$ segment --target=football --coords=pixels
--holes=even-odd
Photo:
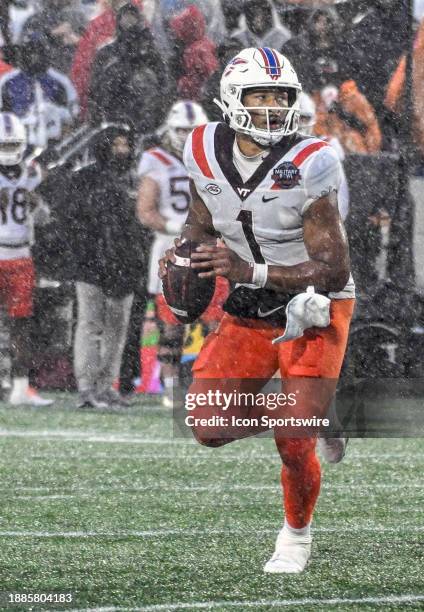
[[[191,254],[199,246],[198,242],[186,240],[175,251],[176,263],[167,262],[167,275],[162,279],[163,287],[163,292],[166,302],[177,319],[183,323],[190,324],[199,318],[203,313],[211,302],[215,289],[215,278],[199,278],[198,271],[191,268]]]

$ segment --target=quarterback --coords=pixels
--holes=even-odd
[[[323,416],[333,396],[343,360],[354,303],[354,285],[350,273],[348,245],[338,210],[338,193],[341,174],[340,162],[334,149],[322,140],[298,134],[300,84],[290,61],[272,48],[249,48],[240,52],[226,67],[221,80],[219,105],[225,118],[223,123],[209,123],[194,130],[185,146],[184,159],[191,181],[192,200],[182,238],[202,243],[191,257],[191,265],[203,278],[226,277],[235,286],[224,306],[225,314],[217,330],[209,335],[193,367],[194,380],[190,390],[190,397],[206,393],[212,381],[221,381],[223,389],[229,380],[238,393],[258,391],[279,370],[285,395],[298,393],[296,409],[299,413]],[[275,426],[273,432],[282,463],[281,479],[284,502],[284,523],[278,535],[274,553],[263,569],[271,573],[298,573],[304,570],[311,554],[311,522],[320,487],[320,464],[315,452],[317,435],[289,436],[281,427]],[[274,343],[289,326],[285,316],[285,306],[311,286],[329,305],[328,325],[323,327],[303,325],[303,334],[286,342]],[[200,424],[191,429],[201,444],[216,447],[262,430],[252,427],[242,431],[221,432],[219,427],[205,427]],[[329,459],[338,462],[345,452],[342,439],[320,439]],[[165,277],[167,261],[176,261],[172,248],[160,262],[160,275]],[[211,236],[222,237],[225,246],[213,246]],[[323,382],[316,394],[318,379]],[[198,406],[190,414],[197,416]]]

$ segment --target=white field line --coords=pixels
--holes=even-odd
[[[173,462],[184,461],[206,462],[210,463],[211,459],[211,453],[205,453],[201,454],[194,452],[193,454],[143,453],[137,453],[131,454],[119,453],[113,454],[105,452],[79,452],[71,451],[68,453],[44,452],[35,451],[33,454],[27,448],[23,451],[24,455],[20,461],[30,463],[34,459],[47,459],[80,460],[85,458],[114,461],[125,460],[140,461],[169,460]],[[351,454],[343,459],[343,465],[350,465],[357,461],[361,463],[355,467],[366,467],[364,460],[378,463],[386,459],[393,460],[414,460],[413,464],[409,461],[405,466],[409,468],[414,467],[416,463],[422,463],[424,460],[424,453],[419,453],[412,451],[409,453],[397,453]],[[232,462],[240,460],[268,461],[270,464],[279,462],[277,451],[274,450],[268,454],[248,453],[242,452],[235,454],[213,454],[215,462]]]
[[[273,528],[250,531],[245,529],[223,528],[221,529],[163,529],[141,530],[99,531],[28,531],[8,530],[0,531],[0,538],[42,538],[46,539],[57,538],[83,539],[94,538],[117,539],[131,537],[144,539],[151,538],[164,538],[172,536],[183,537],[207,537],[223,535],[233,536],[259,536],[271,534],[275,536],[279,531]],[[424,526],[420,525],[384,527],[366,525],[364,526],[358,525],[340,526],[334,527],[317,527],[313,529],[314,534],[339,533],[392,533],[401,535],[407,533],[424,533]]]
[[[167,445],[174,444],[195,445],[195,441],[190,439],[174,438],[161,438],[137,436],[129,434],[116,434],[104,432],[94,432],[74,430],[3,430],[0,430],[0,438],[33,438],[43,440],[77,441],[118,443],[127,444],[165,444]]]
[[[14,496],[14,499],[19,500],[44,501],[70,499],[77,497],[75,494],[53,494],[51,495],[20,495]],[[84,495],[79,497],[89,497]]]
[[[133,486],[129,484],[120,485],[118,481],[115,485],[107,485],[79,487],[70,486],[56,487],[18,487],[0,488],[0,492],[25,491],[35,492],[38,491],[68,491],[71,493],[88,492],[92,494],[101,491],[114,491],[126,493],[149,491],[183,492],[187,493],[208,492],[257,491],[273,491],[277,492],[281,491],[280,485],[255,485],[226,483],[220,484],[181,486],[177,485],[170,486],[166,483],[159,483]],[[340,484],[324,483],[320,489],[330,492],[334,490],[341,491],[351,491],[353,487],[357,487],[368,490],[378,489],[391,491],[395,491],[407,489],[423,489],[422,482],[409,482],[389,483],[371,483],[353,482],[346,484]]]
[[[0,438],[30,438],[44,440],[76,441],[124,444],[169,445],[177,445],[195,449],[199,448],[198,444],[191,438],[174,438],[171,433],[169,438],[149,437],[139,436],[131,434],[78,430],[12,430],[0,429]],[[387,458],[407,457],[424,455],[424,453],[412,450],[410,454],[404,451],[398,453],[394,452],[388,453],[375,453],[367,454],[365,450],[363,453],[358,452],[348,455],[349,458],[362,459],[370,457],[375,457],[376,459]],[[247,457],[256,458],[256,452],[250,453],[241,452],[241,453],[234,454],[234,458]],[[217,457],[224,458],[229,455],[221,454],[215,448],[215,453]],[[269,456],[270,459],[277,454],[273,449]],[[259,457],[269,458],[267,454],[258,453]],[[270,438],[258,438],[258,440],[268,439]],[[371,438],[366,441],[371,443]],[[410,438],[411,441],[418,438]],[[171,453],[170,458],[175,457]],[[207,453],[212,451],[204,451]]]
[[[217,601],[185,603],[174,603],[151,605],[139,607],[116,607],[112,606],[108,607],[90,608],[75,610],[70,610],[69,612],[168,612],[183,610],[207,610],[231,608],[239,608],[243,609],[252,608],[258,609],[264,607],[278,608],[292,606],[327,606],[378,604],[404,604],[424,601],[424,595],[410,594],[405,595],[386,595],[370,597],[321,599],[317,598],[292,599],[272,600],[242,601]]]
[[[22,495],[14,496],[14,500],[19,501],[44,502],[48,502],[56,500],[93,500],[93,494],[85,493],[87,494],[74,494],[52,495]],[[422,514],[422,508],[419,507],[407,508],[394,508],[392,513],[388,515],[394,518],[398,515],[409,515]],[[268,503],[274,505],[276,500],[272,499],[260,501],[262,507]],[[231,506],[231,503],[221,502],[222,507],[226,507]],[[178,504],[174,504],[175,509],[179,507]],[[362,496],[361,499],[361,504],[362,502]]]

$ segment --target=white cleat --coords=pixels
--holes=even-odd
[[[321,454],[325,460],[329,463],[335,464],[339,463],[343,459],[345,455],[348,438],[340,437],[336,437],[330,438],[320,437],[317,442],[318,448]]]
[[[305,569],[311,554],[311,543],[312,539],[310,535],[306,536],[295,535],[290,533],[283,527],[280,532],[277,538],[274,554],[264,567],[264,572],[269,573],[300,573]]]
[[[53,404],[54,400],[50,399],[42,398],[36,391],[32,389],[28,389],[27,391],[21,392],[12,391],[9,399],[9,403],[14,406],[21,405],[28,405],[42,407],[48,406]]]
[[[171,409],[173,408],[173,401],[172,397],[165,393],[162,397],[161,403],[164,408]]]

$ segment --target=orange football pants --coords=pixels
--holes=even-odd
[[[8,314],[12,318],[26,318],[32,316],[33,310],[33,293],[35,286],[35,272],[32,258],[22,258],[13,260],[0,260],[0,300],[6,305]]]
[[[284,394],[297,393],[296,414],[304,416],[317,415],[325,416],[334,395],[343,360],[348,338],[349,327],[355,303],[355,299],[332,300],[330,308],[331,319],[328,328],[309,328],[300,339],[273,345],[272,340],[283,334],[284,329],[274,327],[262,321],[242,319],[225,314],[218,328],[207,337],[193,368],[194,380],[188,392],[194,397],[218,388],[222,391],[244,393],[257,393],[279,368],[281,373]],[[315,452],[316,436],[293,438],[287,436],[287,431],[275,426],[274,437],[283,464],[281,478],[283,490],[285,514],[288,522],[293,528],[301,528],[310,522],[320,487],[320,464]],[[196,425],[192,428],[194,436],[200,443],[214,447],[264,431],[265,427],[229,427]],[[195,418],[222,414],[222,407],[210,404],[196,407],[189,413]],[[231,405],[225,414],[230,415],[246,416],[246,409]],[[253,408],[255,416],[260,416],[262,409]]]

